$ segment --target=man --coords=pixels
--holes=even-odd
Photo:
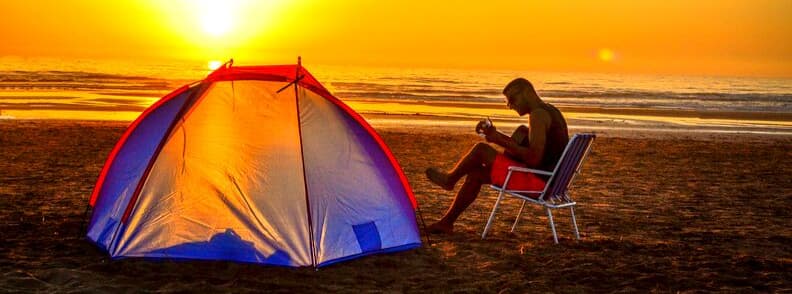
[[[484,134],[487,142],[496,144],[504,148],[504,153],[500,153],[488,143],[476,143],[451,171],[443,172],[436,168],[428,168],[425,173],[430,181],[451,192],[455,185],[462,177],[466,176],[464,183],[456,195],[449,209],[439,221],[429,226],[429,233],[452,233],[454,223],[459,216],[477,197],[482,185],[492,183],[500,186],[504,183],[508,166],[518,166],[553,171],[569,139],[566,122],[560,111],[553,106],[542,101],[529,81],[523,78],[517,78],[505,86],[503,93],[507,100],[507,106],[521,116],[529,114],[529,127],[521,126],[510,137],[498,132],[493,125],[480,122],[476,129]],[[525,173],[513,173],[508,189],[531,190],[542,190],[545,184],[546,177]]]

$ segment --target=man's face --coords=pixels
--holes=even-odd
[[[512,89],[504,94],[506,98],[507,107],[516,111],[521,116],[525,114],[525,107],[521,106],[524,104],[524,98],[521,90]]]
[[[517,96],[519,92],[518,90],[511,90],[504,94],[506,101],[507,107],[510,109],[516,109],[517,101],[518,103],[518,98]]]

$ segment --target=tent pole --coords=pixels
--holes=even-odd
[[[171,122],[169,126],[148,162],[146,167],[137,183],[136,187],[127,204],[123,214],[118,223],[108,246],[108,252],[111,252],[111,257],[116,249],[119,235],[122,231],[121,228],[126,225],[127,219],[132,213],[136,205],[140,193],[156,160],[159,156],[162,149],[170,136],[172,135],[173,131],[179,120],[182,120],[185,113],[194,106],[194,102],[207,90],[209,84],[202,84],[195,89],[185,101]]]
[[[308,188],[304,158],[304,151],[302,139],[302,133],[300,121],[299,89],[298,84],[301,78],[300,74],[301,68],[301,58],[299,55],[296,68],[295,79],[292,83],[294,85],[295,101],[297,116],[298,133],[300,140],[300,147],[303,170],[303,175],[305,194],[306,209],[307,215],[309,234],[309,241],[313,268],[318,271],[318,266],[314,241],[313,225],[312,221],[310,205],[310,199],[308,193]]]

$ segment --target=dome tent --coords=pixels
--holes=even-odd
[[[223,260],[287,266],[322,266],[368,254],[404,250],[420,246],[420,237],[415,218],[416,201],[402,170],[386,145],[365,120],[329,92],[298,61],[298,65],[260,66],[233,66],[229,63],[209,74],[203,81],[177,89],[148,108],[131,124],[113,149],[100,175],[90,200],[93,210],[86,236],[113,258],[134,257]]]

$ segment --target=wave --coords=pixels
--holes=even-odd
[[[143,90],[160,91],[172,89],[178,81],[149,77],[140,76],[111,74],[77,71],[2,71],[0,74],[0,90],[113,90]]]
[[[101,104],[79,103],[59,103],[37,102],[31,102],[29,103],[0,103],[0,109],[7,110],[63,110],[96,111],[134,111],[138,112],[142,111],[147,107],[134,104]]]
[[[620,107],[629,108],[661,108],[707,110],[765,111],[787,112],[792,111],[792,94],[757,93],[751,94],[709,93],[638,92],[632,91],[594,92],[576,91],[543,91],[541,95],[547,102],[576,106]],[[419,101],[448,101],[498,103],[503,101],[504,97],[497,95],[477,95],[462,91],[445,92],[439,91],[412,92],[390,91],[337,91],[333,92],[341,98],[409,99]]]
[[[644,91],[622,90],[594,91],[560,90],[546,90],[541,92],[542,96],[562,98],[639,98],[644,98],[649,99],[653,98],[676,99],[695,99],[713,101],[780,101],[792,103],[792,93],[786,94],[754,92],[756,93],[728,93],[706,92],[684,92],[662,91]]]
[[[376,79],[381,80],[389,80],[402,82],[407,81],[423,83],[430,83],[435,84],[433,83],[448,84],[462,84],[466,82],[453,80],[443,79],[432,78],[420,77],[385,77],[380,77]]]
[[[626,99],[649,100],[655,99],[683,101],[688,100],[695,100],[715,102],[737,102],[741,101],[756,102],[775,102],[792,103],[792,94],[760,93],[723,93],[701,92],[684,93],[668,92],[622,91],[610,91],[604,92],[553,90],[541,91],[540,96],[546,98],[574,98],[603,100],[604,99]],[[352,97],[397,98],[401,97],[408,98],[418,98],[435,99],[442,98],[454,100],[464,100],[469,99],[485,101],[502,100],[503,98],[499,93],[490,91],[472,91],[424,90],[416,89],[409,91],[399,91],[392,89],[375,89],[357,90],[337,88],[335,92],[340,97]]]
[[[156,78],[140,76],[112,74],[78,71],[63,71],[54,70],[50,71],[6,71],[0,72],[0,82],[14,81],[29,82],[35,81],[52,82],[69,81],[92,80],[112,80],[131,81],[150,80],[154,81],[161,80]]]
[[[600,98],[679,98],[716,99],[735,101],[757,99],[792,102],[792,93],[778,93],[764,92],[760,89],[750,88],[732,88],[732,92],[690,91],[697,88],[686,88],[681,91],[660,91],[607,88],[599,86],[579,85],[572,89],[555,89],[551,88],[538,90],[541,96],[553,97]],[[368,82],[331,82],[327,83],[339,91],[347,93],[373,93],[406,94],[418,95],[425,94],[443,94],[443,96],[453,96],[457,94],[466,95],[476,95],[493,98],[501,97],[501,89],[487,86],[449,87],[434,85],[402,83],[396,84],[388,84]],[[574,85],[567,82],[546,83],[553,84]]]

